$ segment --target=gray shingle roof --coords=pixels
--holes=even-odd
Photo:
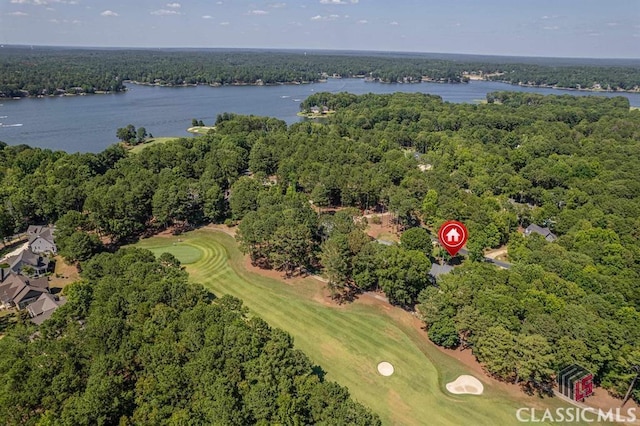
[[[62,306],[67,301],[63,298],[57,301],[56,297],[48,293],[43,293],[36,301],[28,305],[27,309],[32,317],[31,321],[38,325],[48,319],[58,307]]]
[[[525,235],[528,236],[532,233],[534,233],[544,236],[547,241],[552,242],[556,240],[557,236],[550,231],[550,229],[541,227],[535,224],[530,224],[525,230]]]
[[[450,273],[454,269],[453,266],[447,264],[441,265],[437,263],[433,263],[431,267],[429,274],[435,278],[441,275]]]

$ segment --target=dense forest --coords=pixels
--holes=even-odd
[[[212,85],[301,83],[318,81],[329,76],[350,77],[365,77],[391,83],[399,82],[414,83],[424,80],[454,83],[465,82],[472,76],[521,84],[567,88],[618,90],[637,90],[640,85],[640,72],[637,67],[627,66],[588,65],[572,63],[558,65],[536,64],[515,58],[502,61],[458,58],[454,60],[406,54],[397,56],[371,53],[355,55],[322,52],[242,51],[220,50],[203,51],[155,50],[86,50],[80,49],[5,47],[0,50],[0,97],[15,97],[124,91],[127,80],[142,83],[174,86],[204,84]]]
[[[168,226],[188,227],[213,221],[238,224],[238,243],[255,264],[290,274],[320,271],[327,277],[334,296],[347,298],[362,290],[383,291],[392,303],[418,311],[435,343],[448,347],[467,346],[492,375],[533,389],[546,390],[558,369],[576,361],[592,371],[598,384],[621,396],[635,375],[631,367],[639,364],[640,202],[640,112],[629,108],[628,99],[562,96],[502,92],[489,94],[486,105],[444,103],[440,97],[420,94],[362,95],[316,93],[302,107],[325,106],[337,112],[321,122],[305,121],[289,126],[273,118],[219,115],[215,130],[201,136],[152,146],[135,155],[116,145],[99,154],[69,154],[19,146],[0,147],[0,236],[8,236],[32,222],[57,222],[61,252],[67,259],[85,261],[99,252]],[[452,273],[434,281],[428,277],[429,266],[444,256],[431,246],[430,235],[445,219],[463,220],[470,232],[469,258]],[[399,229],[405,230],[399,245],[383,246],[365,235],[361,211],[391,211]],[[508,245],[512,268],[504,271],[483,263],[483,249]],[[536,235],[524,238],[520,230],[532,223],[549,227],[559,238],[551,243]],[[640,390],[634,390],[633,397],[640,401]]]
[[[324,372],[293,346],[292,338],[281,330],[272,329],[260,318],[249,316],[241,301],[227,296],[217,299],[198,285],[188,283],[188,277],[174,257],[166,253],[157,260],[151,252],[138,249],[122,249],[114,254],[104,253],[83,264],[83,281],[67,287],[68,302],[36,331],[33,325],[19,325],[0,341],[0,415],[5,425],[129,425],[140,424],[157,425],[200,424],[254,425],[283,424],[380,425],[380,420],[363,406],[351,400],[346,389],[323,379]]]

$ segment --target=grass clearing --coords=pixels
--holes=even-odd
[[[134,154],[138,154],[139,153],[146,148],[158,144],[163,144],[170,141],[174,141],[179,139],[179,137],[156,137],[158,138],[149,139],[143,144],[137,145],[132,147],[129,151]]]
[[[323,302],[321,288],[315,280],[294,279],[285,281],[269,278],[247,270],[244,258],[232,237],[221,232],[204,229],[183,234],[179,237],[159,236],[140,241],[137,246],[149,249],[158,254],[168,250],[184,262],[192,280],[201,283],[219,296],[228,294],[241,298],[249,309],[267,321],[271,326],[283,329],[294,337],[296,345],[327,372],[326,378],[347,386],[355,399],[367,405],[380,415],[385,425],[456,425],[465,424],[488,425],[518,425],[515,414],[518,407],[553,408],[567,405],[556,399],[541,399],[520,393],[510,393],[479,376],[486,390],[482,396],[448,394],[444,385],[464,373],[478,376],[458,361],[435,348],[427,339],[424,333],[415,327],[414,318],[401,310],[362,301],[342,306],[330,305]],[[389,377],[382,377],[377,370],[377,366],[382,360],[392,363],[396,371]],[[182,246],[190,246],[202,253],[196,261],[189,250],[182,250]]]
[[[170,246],[166,246],[162,245],[158,247],[146,247],[157,256],[160,256],[162,253],[167,252],[171,254],[180,260],[181,264],[188,265],[196,262],[202,258],[203,253],[198,247],[178,242]]]

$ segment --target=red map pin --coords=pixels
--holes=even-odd
[[[461,223],[457,221],[447,221],[439,228],[438,237],[441,244],[449,253],[453,257],[465,244],[468,238],[468,232],[465,226]]]

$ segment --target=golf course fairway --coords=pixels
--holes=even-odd
[[[140,241],[136,246],[152,250],[157,256],[165,251],[172,253],[183,262],[193,282],[201,283],[218,296],[228,294],[242,299],[247,307],[274,327],[281,328],[293,336],[295,346],[303,351],[326,372],[326,378],[349,388],[353,397],[378,413],[385,425],[519,425],[515,411],[521,407],[552,408],[567,406],[556,398],[531,397],[519,392],[508,392],[468,369],[462,363],[440,351],[429,342],[425,333],[415,327],[412,316],[399,309],[380,303],[367,303],[360,301],[340,306],[328,302],[322,298],[322,285],[312,279],[298,279],[284,280],[271,278],[249,271],[233,237],[222,232],[210,229],[203,229],[176,236],[158,236]],[[452,395],[445,390],[445,384],[464,374],[476,375],[484,384],[484,393],[480,395]],[[386,377],[381,375],[376,368],[381,361],[390,362],[394,368],[393,375]]]

